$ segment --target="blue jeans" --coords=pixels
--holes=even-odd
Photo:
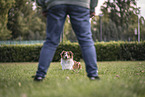
[[[36,76],[40,76],[45,77],[46,74],[52,60],[55,53],[57,47],[60,41],[60,36],[63,29],[64,23],[67,15],[69,15],[72,26],[73,29],[76,35],[81,48],[82,53],[86,68],[87,74],[88,77],[97,76],[98,76],[97,60],[96,56],[96,52],[94,44],[92,37],[91,29],[91,25],[89,21],[90,15],[90,10],[86,8],[78,6],[72,5],[58,5],[53,7],[48,10],[47,19],[47,24],[46,39],[41,50],[40,55],[39,61],[38,68],[36,75]]]

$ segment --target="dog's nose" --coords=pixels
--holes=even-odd
[[[67,56],[63,57],[66,59],[67,59]]]

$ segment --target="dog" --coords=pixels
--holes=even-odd
[[[81,62],[78,62],[74,61],[73,70],[75,73],[75,70],[78,70],[82,69],[82,67],[80,63]],[[78,71],[78,72],[79,72],[80,71]]]
[[[76,70],[82,69],[82,67],[80,63],[81,62],[77,62],[73,60],[73,55],[72,51],[62,51],[60,55],[61,57],[61,62],[62,70],[65,70],[66,69],[75,71]]]

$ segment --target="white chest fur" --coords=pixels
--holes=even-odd
[[[61,58],[61,60],[62,70],[67,69],[72,70],[73,68],[74,63],[73,59],[69,59],[65,60]]]

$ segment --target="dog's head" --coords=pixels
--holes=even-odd
[[[62,56],[60,57],[64,59],[64,60],[68,59],[73,58],[73,54],[72,51],[62,51],[60,55]]]

